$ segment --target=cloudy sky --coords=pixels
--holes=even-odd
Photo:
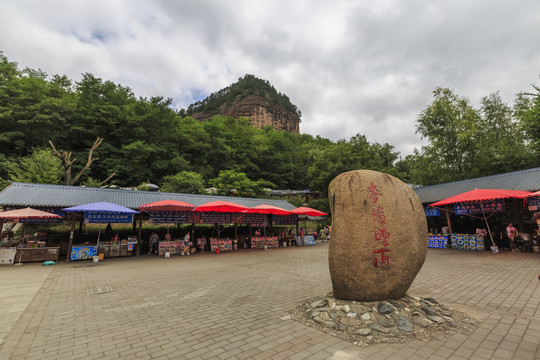
[[[512,104],[516,93],[531,90],[540,73],[540,0],[451,0],[359,0],[355,1],[283,0],[174,1],[170,0],[0,0],[0,51],[20,67],[40,68],[49,74],[65,74],[75,82],[86,72],[131,88],[137,97],[163,96],[173,99],[175,108],[183,108],[232,83],[247,73],[269,81],[279,91],[286,94],[302,112],[301,132],[337,140],[363,134],[372,142],[392,144],[404,157],[424,143],[415,133],[415,118],[432,100],[432,91],[437,87],[449,87],[459,95],[468,97],[476,107],[482,97],[497,91],[507,103]]]

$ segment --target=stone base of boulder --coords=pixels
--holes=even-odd
[[[291,311],[291,318],[306,325],[361,346],[380,343],[402,343],[417,339],[426,341],[433,340],[443,340],[455,334],[469,334],[478,327],[478,322],[470,316],[441,304],[434,299],[411,296],[405,296],[396,300],[365,302],[349,301],[334,298],[331,294],[307,300],[297,306]]]

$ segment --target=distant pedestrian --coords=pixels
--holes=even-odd
[[[518,230],[514,227],[512,223],[509,223],[509,224],[506,229],[508,238],[510,243],[510,247],[512,252],[515,252],[516,246],[516,239],[518,235]]]

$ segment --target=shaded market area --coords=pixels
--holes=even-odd
[[[540,253],[540,191],[540,167],[515,172],[420,188],[415,190],[425,206],[425,212],[428,222],[429,232],[428,247],[478,251],[491,251],[495,253],[502,251],[529,252]]]
[[[87,260],[99,261],[109,257],[134,256],[144,254],[155,254],[160,256],[185,255],[208,251],[214,253],[249,248],[268,248],[312,245],[316,244],[314,235],[306,232],[299,224],[299,217],[316,215],[318,219],[324,219],[326,214],[310,208],[296,208],[285,200],[244,198],[204,195],[196,195],[115,189],[105,189],[39,184],[13,183],[0,193],[0,202],[7,220],[19,222],[7,217],[12,209],[24,206],[36,208],[44,217],[31,221],[69,223],[69,231],[54,238],[46,232],[24,233],[18,238],[13,238],[10,228],[2,233],[3,245],[0,256],[0,263],[9,264],[16,262],[15,252],[33,253],[32,257],[19,257],[20,262],[55,260],[65,257],[66,261]],[[44,258],[42,254],[54,251],[55,256]],[[96,236],[95,225],[99,226]]]

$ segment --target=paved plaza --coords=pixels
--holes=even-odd
[[[148,255],[138,257],[107,259],[97,265],[89,261],[43,266],[39,263],[0,267],[0,359],[321,359],[540,359],[540,254],[476,252],[429,248],[426,262],[409,291],[410,295],[431,297],[455,309],[463,311],[479,320],[479,327],[470,335],[455,335],[444,341],[413,341],[402,344],[379,344],[362,348],[289,319],[288,312],[303,300],[328,293],[331,289],[327,257],[328,243],[310,247],[263,250],[243,250],[219,254],[210,253],[164,258]]]

